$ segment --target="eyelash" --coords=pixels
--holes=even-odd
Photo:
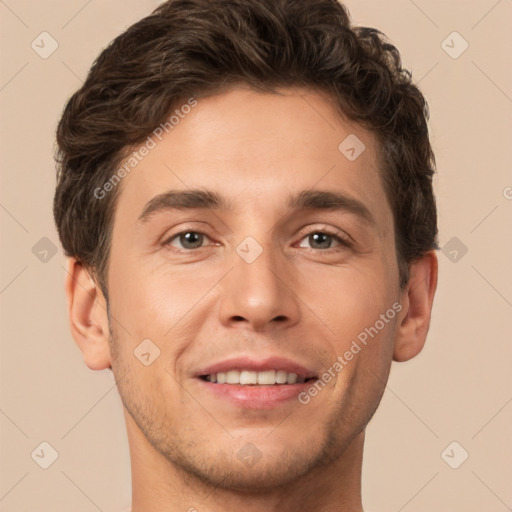
[[[327,229],[313,229],[307,233],[300,239],[301,241],[305,239],[314,234],[320,234],[327,235],[333,238],[337,242],[339,243],[339,246],[334,247],[330,247],[326,249],[322,249],[306,248],[307,249],[315,250],[324,252],[340,250],[340,247],[345,249],[352,247],[352,243],[347,235],[341,235]]]
[[[343,236],[326,229],[315,229],[304,234],[300,240],[301,241],[314,234],[321,234],[330,236],[343,248],[350,248],[354,245],[349,241],[348,236]],[[172,241],[187,233],[193,233],[202,235],[209,239],[208,235],[200,231],[189,229],[187,229],[172,235],[164,241],[162,245],[166,246],[170,246]],[[305,249],[309,249],[315,251],[328,252],[339,249],[337,245],[336,247],[330,247],[326,249],[318,249],[305,247]],[[176,249],[181,252],[192,252],[203,248],[207,246],[202,246],[192,249]]]

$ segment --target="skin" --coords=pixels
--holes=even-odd
[[[428,331],[437,278],[437,257],[432,251],[410,265],[411,277],[406,289],[399,288],[392,212],[381,182],[377,140],[367,130],[340,117],[326,97],[311,90],[284,89],[278,94],[263,94],[241,87],[201,100],[123,181],[115,213],[108,277],[110,324],[103,294],[94,279],[76,259],[70,257],[66,284],[72,333],[90,369],[112,368],[124,406],[132,465],[133,512],[189,510],[212,512],[241,509],[250,512],[361,511],[361,469],[365,428],[380,402],[393,360],[406,361],[421,351]],[[396,302],[403,308],[306,406],[294,399],[272,410],[246,410],[206,391],[194,374],[199,368],[234,355],[281,355],[321,373],[331,367],[363,330],[375,323]],[[223,194],[231,203],[231,209],[211,211],[207,209],[158,211],[143,222],[137,220],[150,199],[167,191],[201,188]],[[344,193],[364,204],[375,221],[371,225],[352,212],[315,209],[289,211],[286,206],[287,195],[310,189]],[[350,133],[365,143],[366,150],[352,163],[337,148]],[[147,337],[160,349],[160,356],[146,367],[132,353]],[[244,262],[235,249],[249,235],[264,249],[253,263]],[[262,456],[251,466],[238,459],[237,452],[251,442]],[[326,230],[350,239],[350,248],[331,237],[320,243],[308,236]],[[199,249],[175,234],[190,231],[206,234]]]

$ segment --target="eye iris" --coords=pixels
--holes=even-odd
[[[331,235],[324,233],[314,233],[309,236],[311,245],[313,245],[312,241],[317,244],[318,244],[323,248],[329,248],[331,244]]]
[[[199,233],[193,232],[188,232],[180,235],[180,241],[184,247],[189,248],[196,248],[201,246],[203,241],[203,235]]]

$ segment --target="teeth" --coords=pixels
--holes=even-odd
[[[298,383],[304,383],[306,379],[294,373],[289,373],[283,370],[272,370],[259,372],[247,370],[230,370],[226,372],[219,372],[205,377],[208,382],[224,384],[255,385],[293,384]]]
[[[261,385],[271,385],[275,384],[276,380],[276,374],[275,370],[269,370],[271,371],[266,371],[258,372],[257,375],[258,384]]]
[[[245,371],[245,370],[240,372],[239,383],[243,385],[253,384],[253,385],[258,383],[258,376],[257,372],[253,371]]]
[[[293,373],[289,373],[287,377],[287,384],[293,384],[297,382],[297,374]]]
[[[226,383],[229,384],[238,384],[240,380],[240,372],[239,372],[235,370],[231,370],[226,373]]]
[[[278,370],[276,373],[276,382],[279,384],[283,384],[287,383],[287,376],[288,376],[287,372],[282,370]]]

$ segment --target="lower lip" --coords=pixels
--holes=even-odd
[[[304,383],[300,383],[283,385],[268,385],[264,386],[250,385],[222,384],[208,382],[198,378],[197,380],[211,392],[220,397],[229,401],[239,407],[258,409],[269,409],[281,406],[285,403],[292,400],[298,400],[298,395],[309,388],[316,381],[312,380]]]

